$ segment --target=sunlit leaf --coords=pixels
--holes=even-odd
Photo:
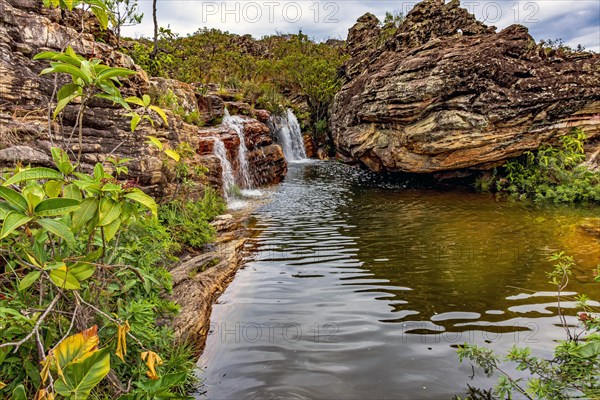
[[[157,216],[157,205],[154,199],[150,196],[144,193],[138,189],[134,189],[129,193],[125,194],[123,197],[134,201],[141,204],[150,210],[154,216]]]
[[[97,386],[110,371],[110,355],[108,347],[95,352],[83,360],[75,363],[71,363],[63,369],[64,379],[56,381],[54,387],[57,393],[63,396],[73,399],[86,399],[89,395],[92,389]]]
[[[0,197],[5,199],[9,204],[15,207],[24,212],[28,211],[28,204],[26,199],[22,195],[15,191],[9,188],[0,185]]]
[[[33,219],[32,217],[26,215],[16,211],[10,211],[6,216],[3,222],[1,231],[0,232],[0,239],[7,237],[10,233],[17,229],[21,226],[24,225]]]
[[[162,151],[164,147],[161,141],[157,138],[153,136],[147,136],[148,139],[150,144],[154,145],[157,148]]]
[[[25,290],[38,280],[42,272],[38,270],[34,270],[27,274],[19,283],[18,290],[21,291]]]
[[[38,167],[24,170],[19,172],[15,174],[3,183],[3,186],[7,186],[25,181],[34,180],[63,180],[63,175],[58,171],[50,168]]]
[[[167,149],[164,151],[167,156],[171,158],[175,161],[178,162],[180,161],[180,157],[179,153],[174,150],[170,149]]]
[[[155,380],[159,379],[159,377],[156,370],[156,366],[160,366],[164,363],[158,354],[152,351],[141,352],[141,358],[145,363],[148,369],[146,373],[151,380]]]
[[[81,285],[75,276],[68,272],[67,268],[63,265],[62,267],[52,270],[49,275],[51,280],[59,287],[68,290],[77,290],[81,289]]]
[[[41,202],[36,206],[35,210],[35,214],[39,216],[56,216],[63,215],[67,213],[75,210],[79,208],[80,204],[78,200],[67,198],[56,198],[54,199],[47,199]]]
[[[157,106],[152,105],[148,107],[148,108],[156,113],[157,113],[167,126],[169,125],[168,122],[168,120],[166,114],[163,109]]]

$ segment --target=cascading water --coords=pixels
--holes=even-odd
[[[307,158],[302,133],[298,120],[291,109],[287,109],[284,115],[272,116],[269,121],[269,126],[274,134],[277,142],[281,145],[285,157],[288,162],[293,161],[303,160]]]
[[[213,151],[215,155],[219,160],[222,168],[222,174],[223,188],[224,194],[226,199],[228,199],[230,191],[235,184],[235,179],[232,166],[228,158],[225,146],[223,142],[220,138],[216,137],[211,137],[214,141],[214,146]]]
[[[223,123],[232,128],[236,133],[240,141],[238,154],[240,187],[248,189],[252,187],[249,169],[249,165],[247,155],[248,150],[245,143],[244,126],[244,119],[238,116],[231,116],[226,107],[224,111]]]

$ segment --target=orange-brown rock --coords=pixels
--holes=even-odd
[[[420,173],[432,173],[470,169],[488,169],[545,143],[551,143],[575,127],[582,127],[590,138],[600,137],[600,55],[591,53],[575,53],[564,51],[549,51],[537,45],[523,26],[512,25],[498,33],[478,21],[455,1],[425,0],[416,5],[398,29],[392,34],[385,35],[376,18],[369,14],[361,17],[349,33],[347,45],[351,58],[345,65],[345,83],[335,98],[331,121],[334,141],[340,158],[361,163],[375,171],[387,170]]]

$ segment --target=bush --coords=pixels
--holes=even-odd
[[[125,398],[147,398],[148,385],[167,394],[182,396],[194,381],[191,353],[187,346],[175,346],[175,335],[168,322],[178,310],[178,306],[163,297],[171,291],[171,278],[166,268],[178,246],[156,219],[157,207],[154,200],[127,182],[119,181],[98,164],[91,175],[76,172],[65,151],[53,149],[52,154],[58,170],[45,168],[19,169],[5,175],[0,190],[0,218],[3,222],[0,234],[0,376],[0,397],[27,398],[42,397],[45,393],[70,398],[100,397],[107,394],[116,399],[133,382],[133,388]],[[207,197],[206,209],[215,211],[214,201]],[[103,379],[111,372],[110,379]]]
[[[528,152],[520,159],[507,162],[504,167],[496,186],[497,190],[519,200],[529,199],[538,202],[569,203],[594,202],[600,202],[600,173],[590,170],[585,162],[584,144],[586,137],[582,130],[578,129],[571,134],[563,137],[559,148],[547,145],[539,148],[537,152]],[[481,178],[479,185],[482,190],[491,187],[491,182]]]
[[[215,229],[209,224],[213,219],[224,211],[226,207],[225,203],[219,195],[213,190],[207,188],[202,199],[195,202],[183,202],[179,200],[175,200],[161,206],[159,216],[161,223],[165,225],[175,241],[190,248],[199,248],[215,239]]]

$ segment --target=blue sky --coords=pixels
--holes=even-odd
[[[260,0],[226,1],[175,0],[158,0],[158,20],[160,26],[168,26],[179,35],[186,35],[204,26],[221,29],[240,34],[251,34],[256,37],[281,32],[297,32],[300,28],[306,34],[320,40],[332,37],[345,39],[348,30],[361,15],[369,11],[382,19],[386,11],[402,11],[406,13],[417,1],[327,1],[303,0],[297,1]],[[480,20],[501,29],[517,22],[528,27],[535,40],[562,38],[569,45],[583,44],[588,50],[600,52],[600,0],[539,0],[535,1],[503,0],[462,0],[461,4],[472,12]],[[152,35],[151,0],[139,0],[140,9],[145,15],[142,24],[123,28],[124,34],[133,37]]]

